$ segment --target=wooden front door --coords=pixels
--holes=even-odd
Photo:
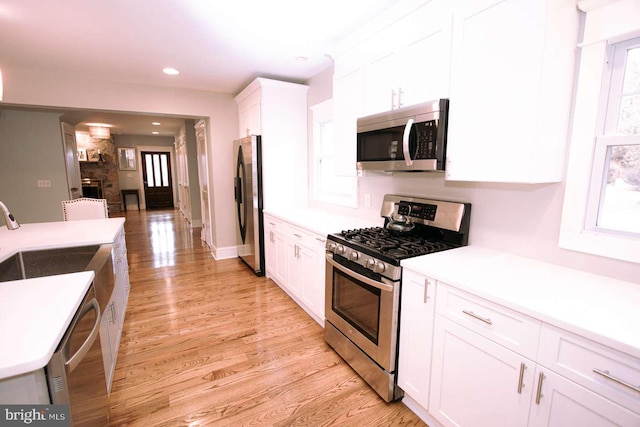
[[[173,191],[172,187],[170,153],[168,152],[142,152],[143,183],[147,209],[173,208]]]

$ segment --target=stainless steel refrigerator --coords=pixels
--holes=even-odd
[[[238,255],[258,276],[263,276],[265,271],[264,250],[264,236],[262,178],[262,163],[261,136],[253,135],[234,142],[235,173],[234,184],[234,192],[236,211],[236,228]]]

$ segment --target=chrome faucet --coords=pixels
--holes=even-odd
[[[2,210],[8,230],[15,230],[21,226],[18,222],[8,209],[5,204],[1,201],[0,202],[0,210]]]

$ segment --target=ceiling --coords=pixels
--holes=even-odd
[[[327,0],[310,2],[298,0],[230,0],[94,0],[77,2],[69,0],[53,2],[49,0],[0,0],[0,67],[44,70],[92,79],[221,92],[236,94],[256,77],[261,76],[299,82],[303,82],[332,64],[331,54],[337,41],[398,0]],[[172,128],[183,118],[138,116],[102,112],[68,111],[81,127],[88,122],[105,122],[114,125],[113,133],[132,134],[150,134],[151,121],[161,121],[162,134],[175,133]],[[171,66],[181,72],[176,76],[165,75],[161,70]]]

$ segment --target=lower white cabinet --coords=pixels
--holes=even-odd
[[[317,322],[324,327],[325,266],[325,236],[312,232],[269,215],[265,215],[265,243],[266,275],[273,280]]]
[[[429,413],[445,426],[526,426],[534,387],[535,363],[440,315],[436,315],[434,337],[429,408]]]
[[[122,332],[130,288],[127,253],[124,229],[121,229],[113,243],[112,254],[112,260],[114,276],[114,290],[106,307],[101,307],[102,311],[102,316],[100,328],[100,337],[108,392],[110,393]]]
[[[265,243],[266,276],[272,279],[281,286],[287,282],[286,227],[285,223],[269,215],[264,215],[265,231],[265,235],[264,239]]]
[[[398,383],[409,399],[406,404],[430,425],[487,427],[502,426],[556,427],[573,426],[606,427],[611,426],[640,427],[640,360],[631,356],[485,299],[404,268],[403,272]]]
[[[287,246],[288,281],[285,286],[289,290],[289,294],[297,301],[302,308],[322,326],[324,326],[325,264],[325,237],[321,236],[288,223]]]
[[[534,401],[532,405],[529,422],[529,427],[554,427],[577,426],[600,427],[627,426],[640,426],[640,416],[585,388],[547,369],[539,367],[535,374],[537,384],[534,393]]]
[[[429,390],[431,371],[431,363],[433,326],[435,307],[436,281],[432,279],[409,270],[405,270],[402,279],[401,313],[400,320],[402,326],[400,331],[399,346],[398,375],[398,385],[404,390],[405,394],[415,401],[422,408],[411,408],[415,410],[427,410],[429,401]]]

